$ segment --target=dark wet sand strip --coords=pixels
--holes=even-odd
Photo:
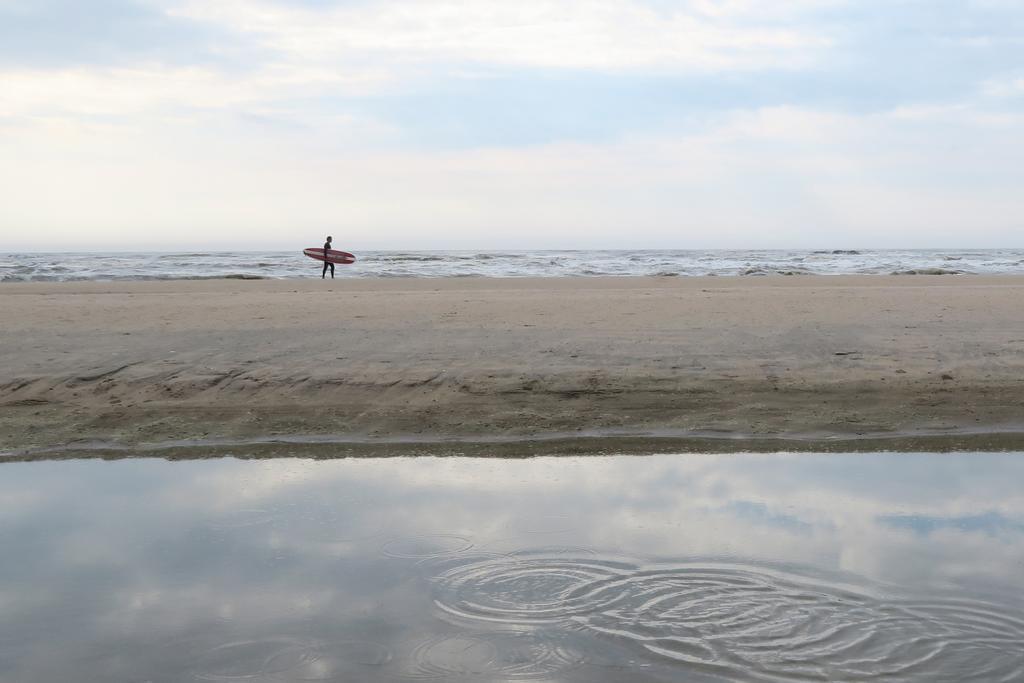
[[[881,452],[984,453],[1020,451],[1024,442],[1024,431],[990,431],[931,434],[871,435],[848,438],[805,436],[756,437],[749,435],[722,436],[667,434],[641,434],[541,435],[529,438],[509,437],[488,439],[444,438],[417,440],[406,438],[375,438],[353,439],[326,436],[236,440],[174,441],[158,443],[124,444],[105,442],[80,442],[49,447],[31,448],[0,452],[0,462],[22,462],[75,459],[162,458],[168,460],[198,460],[227,457],[244,459],[292,458],[326,460],[353,458],[382,458],[415,456],[517,459],[553,456],[651,455],[677,453],[713,454],[732,453],[877,453]]]

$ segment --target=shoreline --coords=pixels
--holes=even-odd
[[[340,277],[475,277],[704,276],[799,276],[857,274],[887,275],[896,274],[1024,274],[1024,249],[757,249],[732,249],[674,249],[464,250],[358,250],[356,265],[340,269]],[[296,249],[236,252],[194,251],[125,252],[0,254],[0,280],[7,282],[157,279],[162,280],[235,278],[304,279],[321,274],[315,262]]]
[[[800,435],[759,436],[747,434],[721,435],[669,433],[657,434],[604,433],[580,434],[540,434],[527,437],[465,438],[441,436],[429,439],[407,437],[373,438],[321,435],[295,435],[237,440],[181,441],[129,444],[87,442],[0,452],[0,462],[34,462],[64,460],[148,458],[172,461],[227,458],[244,459],[294,458],[319,460],[406,457],[460,457],[522,459],[538,457],[691,454],[792,453],[862,454],[877,453],[1002,453],[1024,451],[1024,425],[999,429],[986,429],[973,432],[878,434],[852,436]]]
[[[1024,448],[1024,438],[1014,429],[1024,421],[1024,276],[834,276],[780,277],[350,278],[331,280],[199,280],[0,284],[0,316],[8,322],[0,332],[0,452],[28,454],[84,442],[108,442],[144,453],[147,443],[264,440],[257,451],[282,450],[275,440],[336,438],[332,447],[393,448],[400,442],[431,448],[445,440],[505,451],[550,446],[572,451],[585,439],[590,450],[619,447],[634,452],[666,452],[662,449],[784,450],[804,444],[927,443],[940,451],[991,437],[1000,449]]]
[[[233,274],[172,278],[141,278],[69,280],[0,281],[0,294],[65,294],[133,292],[140,288],[169,293],[180,284],[187,289],[203,290],[206,285],[217,287],[221,285],[265,286],[269,292],[299,286],[301,291],[318,291],[322,285],[353,285],[358,291],[387,290],[420,290],[416,283],[442,283],[441,290],[460,289],[462,285],[497,283],[499,287],[520,285],[528,289],[548,288],[559,283],[592,283],[601,288],[657,288],[659,283],[700,282],[704,284],[753,283],[782,287],[821,281],[824,286],[848,285],[867,286],[912,286],[919,281],[926,281],[930,286],[963,282],[985,286],[1018,285],[1024,280],[1024,272],[1002,272],[990,273],[956,272],[931,273],[926,272],[850,273],[763,273],[718,275],[660,274],[572,274],[545,276],[527,275],[360,275],[321,279],[318,272],[311,275],[287,277],[259,276]]]

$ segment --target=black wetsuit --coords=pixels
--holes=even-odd
[[[335,276],[335,268],[334,264],[329,262],[325,260],[324,263],[322,274],[322,279],[325,277],[329,266],[333,280]],[[324,254],[326,260],[327,257],[327,253],[331,248],[331,242],[325,242],[324,249]]]

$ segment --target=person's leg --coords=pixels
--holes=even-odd
[[[330,267],[332,278],[333,280],[335,277],[335,266],[332,262],[330,265]]]
[[[328,267],[330,265],[328,262],[324,261],[324,263],[322,273],[322,279],[324,279],[325,278]]]

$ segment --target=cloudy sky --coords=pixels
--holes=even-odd
[[[330,231],[340,246],[355,248],[722,247],[1024,247],[1024,4],[1013,0],[303,0],[0,0],[0,249],[258,248],[308,246]]]

